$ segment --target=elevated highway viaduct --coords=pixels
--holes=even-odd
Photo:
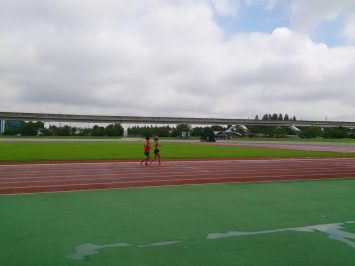
[[[213,118],[202,118],[180,117],[162,117],[128,116],[117,116],[95,115],[58,114],[38,113],[1,112],[0,113],[0,120],[4,121],[9,120],[39,121],[46,122],[75,122],[98,123],[111,123],[134,124],[175,124],[186,123],[196,125],[233,125],[256,126],[287,126],[304,127],[313,126],[325,128],[328,127],[336,127],[355,128],[355,122],[327,121],[311,121],[307,120],[287,121],[270,121],[250,119]]]

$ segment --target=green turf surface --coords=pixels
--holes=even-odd
[[[0,196],[0,265],[8,266],[17,265],[35,266],[48,265],[155,265],[227,265],[262,265],[279,266],[290,265],[353,266],[355,259],[355,239],[348,239],[354,246],[329,238],[327,234],[320,232],[304,232],[288,231],[272,232],[264,234],[206,240],[207,234],[234,231],[250,232],[324,224],[343,223],[347,221],[355,221],[355,179],[350,180],[228,184],[115,190],[4,196]],[[85,243],[100,245],[119,243],[135,244],[134,247],[114,247],[101,249],[98,254],[88,256],[88,260],[80,261],[65,257],[74,252],[74,247]],[[178,243],[162,246],[139,247],[138,245],[159,243],[168,241],[182,241]],[[355,224],[345,224],[344,231],[355,234]]]
[[[93,142],[32,142],[0,142],[0,161],[34,161],[57,160],[92,160],[143,159],[143,143],[119,142],[107,142],[103,143]],[[162,143],[161,149],[161,155],[163,159],[174,158],[278,158],[301,157],[355,157],[355,154],[347,154],[331,152],[298,151],[242,147],[192,144],[172,143]]]

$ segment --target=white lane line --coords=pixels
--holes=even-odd
[[[355,164],[355,159],[347,165],[345,164],[344,160],[349,158],[337,158],[336,163],[334,160],[324,159],[326,160],[320,159],[291,159],[283,160],[285,159],[277,160],[255,160],[245,161],[238,160],[234,161],[230,160],[221,161],[223,160],[211,161],[174,161],[173,163],[167,162],[164,168],[171,167],[180,167],[182,164],[187,166],[192,164],[194,165],[190,167],[198,168],[203,167],[204,170],[209,170],[208,167],[215,167],[225,165],[231,165],[231,162],[241,166],[251,163],[253,165],[259,165],[264,163],[269,165],[275,167],[279,164],[279,167],[287,167],[287,162],[295,161],[294,166],[303,166],[307,165],[311,166],[316,164],[321,165],[321,164],[328,165],[329,162],[340,165],[339,164],[341,161],[343,166],[348,166],[353,167]],[[53,168],[54,167],[61,166],[55,169],[58,171],[73,171],[73,169],[78,170],[85,169],[87,170],[91,168],[74,168],[66,169],[67,166],[78,165],[78,163],[73,163],[64,165],[62,164],[51,165],[53,167],[46,169],[36,168],[34,167],[40,165],[31,165],[31,168],[25,167],[22,165],[11,165],[9,171],[13,171],[14,167],[17,170],[26,170],[22,168],[27,168],[28,171],[33,170],[34,172],[43,171],[47,171],[54,170]],[[130,170],[137,169],[136,167],[132,168],[125,167],[107,168],[99,169],[108,163],[91,163],[92,166],[97,166],[93,169],[97,171],[105,169],[106,170],[115,169],[123,171],[124,170]],[[129,162],[119,163],[114,162],[109,165],[116,164],[116,166],[121,166],[125,164],[136,164],[136,162]],[[305,164],[297,164],[301,162],[308,162]],[[80,163],[80,165],[85,165],[89,163]],[[4,165],[0,165],[0,167],[4,167]],[[312,164],[308,164],[309,161]]]
[[[264,183],[273,183],[277,182],[286,183],[296,182],[315,181],[331,181],[344,180],[355,179],[355,177],[346,177],[344,178],[313,178],[309,179],[279,180],[269,180],[255,181],[257,180],[249,181],[244,181],[242,182],[238,181],[216,182],[197,183],[175,184],[154,185],[140,186],[115,187],[105,188],[78,189],[67,190],[45,191],[33,192],[5,193],[0,193],[0,197],[13,196],[25,195],[42,194],[69,193],[81,192],[102,191],[120,190],[131,189],[142,189],[153,188],[176,187],[197,186],[216,185],[220,185],[241,183],[245,184]],[[0,191],[1,192],[1,188]]]
[[[305,163],[298,161],[290,163],[290,161],[284,162],[280,162],[268,161],[263,163],[259,161],[260,162],[254,162],[249,165],[248,163],[244,162],[237,161],[232,163],[231,162],[217,163],[210,163],[196,164],[196,163],[192,165],[188,163],[186,164],[185,168],[189,167],[193,167],[198,168],[203,167],[203,169],[218,167],[222,167],[251,166],[255,166],[255,167],[267,165],[271,167],[286,167],[295,166],[293,167],[302,166],[327,165],[341,166],[346,166],[355,167],[355,160],[352,162],[317,161],[313,161]],[[10,172],[17,171],[39,172],[42,171],[80,171],[84,170],[87,171],[94,170],[98,171],[122,170],[122,171],[129,170],[136,170],[147,167],[138,167],[140,166],[132,167],[109,167],[111,168],[103,167],[99,167],[89,168],[83,167],[77,168],[79,167],[70,168],[66,167],[48,168],[43,168],[35,167],[31,166],[31,168],[25,168],[19,167],[16,169],[12,168],[8,169],[2,169],[2,173],[7,170]],[[146,168],[149,169],[163,169],[177,167],[181,168],[181,164],[170,163],[166,163],[161,167],[152,166],[152,168]]]
[[[211,169],[208,171],[202,171],[197,168],[188,168],[191,170],[187,172],[179,170],[175,171],[170,170],[168,171],[142,172],[141,171],[135,172],[111,172],[107,173],[101,172],[94,173],[90,172],[85,173],[81,172],[77,173],[73,172],[69,175],[66,173],[44,173],[40,176],[16,175],[14,176],[0,177],[0,181],[24,179],[54,180],[51,178],[67,178],[65,180],[70,180],[83,177],[92,177],[92,179],[103,178],[109,176],[124,177],[122,178],[135,177],[154,177],[160,175],[171,175],[183,173],[187,175],[193,175],[202,173],[209,174],[217,174],[222,176],[230,173],[238,175],[243,174],[257,174],[261,172],[261,171],[265,174],[280,174],[292,172],[299,174],[305,174],[329,172],[336,174],[338,170],[340,174],[346,170],[347,172],[353,169],[339,168],[330,167],[325,169],[307,168],[297,168],[293,169],[289,168],[281,169],[269,168],[255,169],[257,168],[249,169],[244,168],[238,169],[234,168],[226,169]],[[355,170],[353,173],[355,174]]]
[[[245,158],[238,159],[240,158],[230,159],[204,159],[198,160],[193,159],[189,160],[190,159],[182,160],[174,160],[168,159],[164,162],[181,164],[182,163],[201,163],[224,162],[233,162],[231,161],[238,162],[258,162],[265,161],[263,162],[282,161],[323,161],[328,160],[332,161],[337,160],[355,160],[355,158],[321,158],[316,158],[267,158],[263,159],[255,158]],[[13,164],[10,162],[7,164],[0,164],[0,168],[3,167],[13,167],[24,166],[22,167],[31,166],[55,166],[60,165],[58,166],[73,165],[107,165],[118,164],[116,165],[123,164],[139,164],[139,160],[135,161],[125,161],[103,162],[66,162],[64,161],[60,163],[26,163],[28,162],[23,163]]]
[[[255,181],[259,181],[257,179],[269,179],[272,181],[278,181],[281,179],[274,179],[277,178],[285,178],[285,180],[305,180],[314,179],[318,180],[327,179],[349,179],[355,178],[352,172],[347,176],[337,177],[331,174],[317,175],[313,176],[311,175],[306,178],[302,175],[303,176],[295,175],[284,175],[276,176],[278,175],[266,176],[263,175],[250,177],[246,176],[242,176],[238,177],[234,176],[218,177],[206,177],[204,174],[202,178],[186,178],[185,174],[180,176],[183,178],[174,179],[175,176],[172,178],[161,177],[164,179],[148,180],[133,180],[125,181],[105,182],[85,183],[63,184],[57,184],[38,186],[33,186],[5,187],[1,187],[0,190],[15,189],[26,189],[33,188],[31,189],[63,187],[82,186],[108,185],[119,184],[143,183],[166,182],[172,182],[191,181],[214,180],[216,182],[220,181],[224,183],[226,179],[232,179],[236,182],[241,182],[245,179],[256,179]],[[292,177],[296,179],[288,179]]]
[[[153,171],[150,169],[146,169],[146,171],[111,171],[102,172],[100,171],[90,172],[85,169],[81,169],[74,171],[59,171],[51,172],[53,171],[34,172],[33,174],[37,173],[37,175],[31,175],[32,172],[18,172],[8,175],[0,176],[0,181],[20,179],[36,179],[67,178],[67,179],[85,177],[99,178],[108,176],[127,177],[133,176],[138,177],[140,176],[151,177],[162,175],[172,175],[187,171],[183,171],[188,169],[187,175],[192,175],[200,173],[205,173],[210,174],[215,173],[221,175],[232,173],[237,175],[244,174],[250,174],[263,172],[265,174],[274,173],[279,174],[293,172],[299,174],[304,174],[330,172],[336,174],[338,170],[340,174],[345,171],[355,171],[355,167],[339,167],[329,166],[326,168],[319,169],[309,166],[301,168],[297,166],[292,168],[288,167],[278,168],[271,167],[251,168],[242,167],[244,168],[226,167],[222,169],[213,167],[206,169],[201,169],[193,167],[188,167],[176,169],[168,168],[163,169],[159,168],[155,169],[158,171]]]

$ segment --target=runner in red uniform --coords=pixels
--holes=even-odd
[[[148,166],[148,163],[150,155],[150,138],[148,135],[146,138],[146,141],[144,145],[144,153],[146,157],[146,158],[140,161],[141,165],[142,165],[142,164],[145,160],[145,165]]]

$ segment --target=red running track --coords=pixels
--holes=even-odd
[[[330,179],[345,178],[355,178],[355,158],[328,158],[326,159],[273,159],[251,160],[244,159],[198,160],[164,161],[164,165],[160,167],[156,164],[151,167],[140,166],[139,162],[127,162],[123,161],[111,162],[51,163],[21,164],[0,164],[0,194],[8,194],[86,190],[138,187],[176,185],[218,183],[245,182],[264,182],[278,180]]]

